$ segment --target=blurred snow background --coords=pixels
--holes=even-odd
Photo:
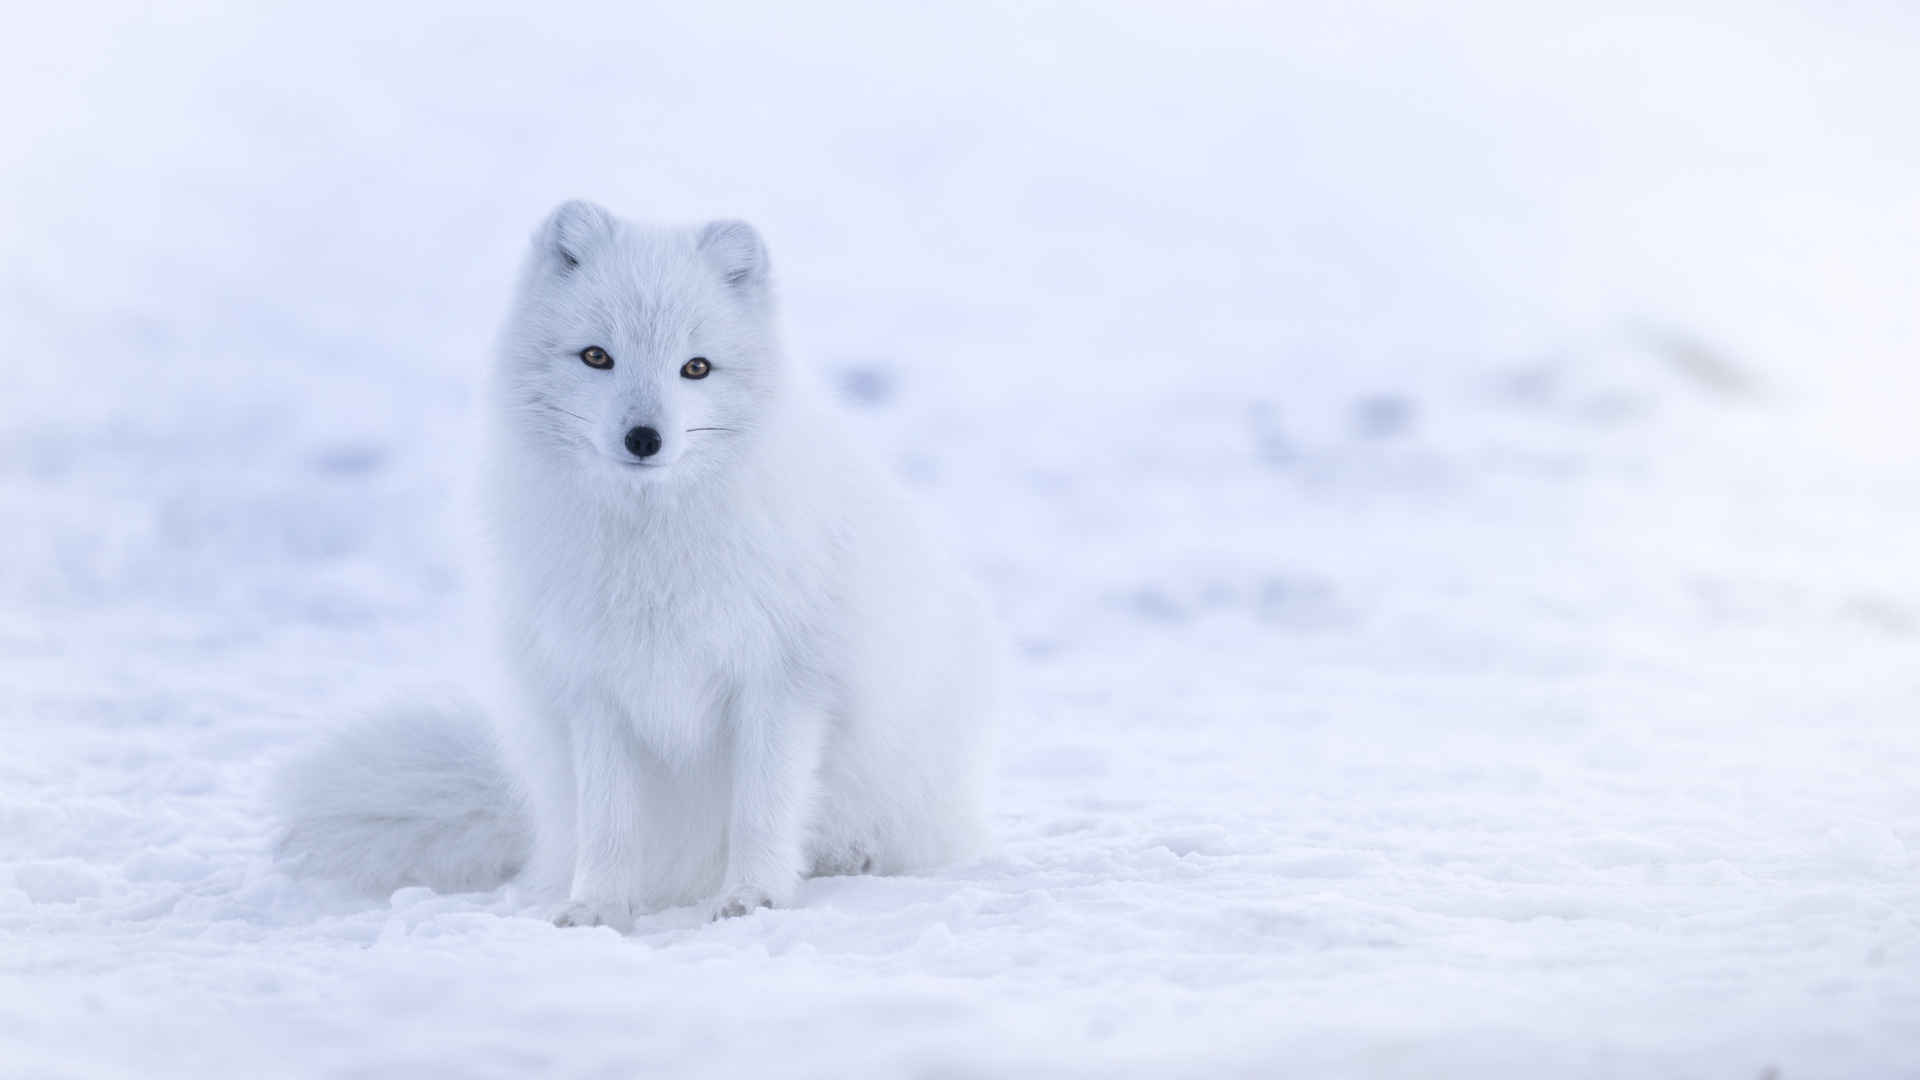
[[[541,6],[535,13],[405,5],[45,6],[13,13],[0,48],[0,522],[0,1076],[818,1074],[1892,1076],[1920,1063],[1920,604],[1915,255],[1920,249],[1920,18],[1908,4],[1725,4],[1576,13],[1560,5],[1230,4]],[[631,937],[550,928],[495,895],[356,901],[280,875],[264,855],[261,792],[274,764],[306,735],[372,704],[474,676],[463,499],[489,342],[524,238],[550,204],[574,194],[662,222],[746,216],[770,237],[792,345],[921,495],[990,588],[1021,657],[995,857],[925,878],[814,882],[800,908],[713,927],[668,911]]]

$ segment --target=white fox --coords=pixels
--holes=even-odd
[[[420,883],[446,890],[490,887],[515,876],[535,902],[553,902],[557,924],[630,927],[635,913],[710,899],[717,918],[790,903],[803,875],[901,871],[962,857],[981,840],[996,651],[972,592],[927,544],[883,474],[847,445],[834,412],[791,367],[777,339],[767,253],[753,227],[733,221],[686,229],[642,228],[579,200],[558,207],[536,234],[498,350],[491,453],[482,482],[490,512],[496,599],[511,680],[522,693],[494,731],[479,717],[419,708],[352,727],[294,765],[282,789],[280,854],[299,868],[379,890]]]

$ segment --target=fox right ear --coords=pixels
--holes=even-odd
[[[562,203],[550,214],[537,233],[536,246],[556,262],[562,273],[575,268],[614,232],[614,219],[608,211],[594,203],[576,199]]]
[[[697,241],[698,248],[719,271],[726,284],[736,289],[752,292],[764,289],[768,277],[769,265],[765,244],[755,228],[744,221],[722,220],[711,222],[702,228]]]

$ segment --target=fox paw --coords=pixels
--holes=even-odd
[[[761,909],[769,909],[775,906],[771,897],[763,890],[749,886],[740,886],[728,891],[713,905],[710,921],[742,917]]]
[[[633,917],[630,905],[621,901],[593,901],[575,900],[565,904],[553,915],[552,922],[558,928],[608,926],[623,934],[632,930]]]
[[[873,872],[875,863],[873,857],[861,848],[852,847],[830,854],[819,854],[808,874],[813,877],[846,876],[867,874]]]

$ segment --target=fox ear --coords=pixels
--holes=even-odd
[[[703,228],[699,236],[698,247],[709,263],[715,267],[729,286],[745,292],[757,291],[765,286],[769,276],[770,266],[764,243],[755,228],[744,221],[722,220],[710,223]]]
[[[575,268],[612,234],[615,226],[613,216],[602,207],[588,201],[575,199],[560,204],[547,218],[536,235],[536,245],[557,263],[562,273]]]

